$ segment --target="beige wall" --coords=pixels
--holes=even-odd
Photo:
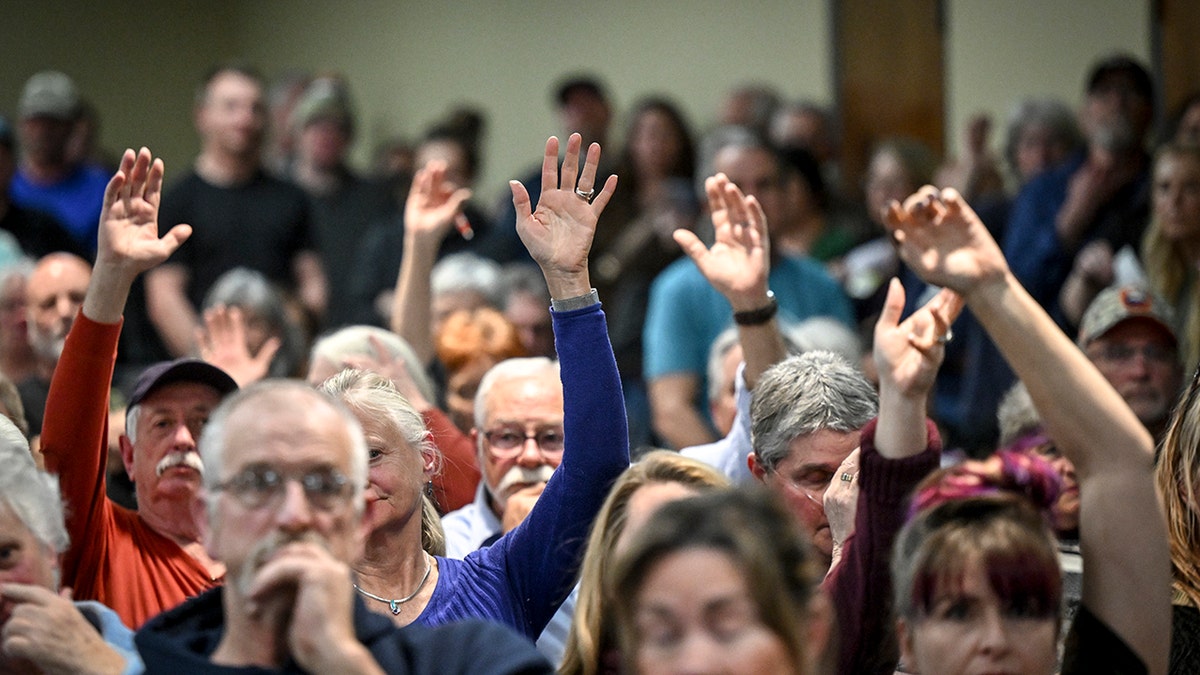
[[[363,131],[356,152],[360,160],[378,140],[396,133],[416,135],[453,105],[466,101],[483,107],[490,117],[483,175],[478,188],[485,200],[498,195],[506,182],[537,161],[544,138],[559,131],[547,93],[563,73],[590,70],[602,75],[622,109],[648,93],[668,93],[679,102],[695,127],[708,126],[721,94],[733,83],[749,77],[776,85],[785,95],[829,101],[832,88],[826,5],[823,0],[758,2],[739,6],[719,0],[690,0],[686,2],[518,0],[438,3],[373,0],[348,3],[317,0],[247,2],[240,7],[238,40],[249,56],[269,72],[292,66],[333,69],[347,74],[359,105]]]
[[[191,92],[210,63],[238,56],[257,62],[268,75],[293,67],[338,70],[348,75],[363,119],[355,158],[364,160],[372,144],[395,133],[415,135],[454,104],[466,102],[484,107],[491,116],[481,196],[488,200],[500,194],[504,181],[532,163],[545,136],[558,132],[546,92],[561,73],[589,69],[604,76],[622,109],[647,93],[666,92],[678,100],[698,129],[710,124],[721,95],[732,84],[749,78],[775,84],[788,96],[832,100],[830,20],[826,0],[764,0],[735,6],[720,0],[590,2],[542,0],[465,0],[454,4],[395,0],[216,0],[201,2],[46,0],[39,2],[2,1],[9,6],[0,35],[6,50],[0,70],[0,111],[13,112],[22,82],[36,70],[51,67],[69,72],[105,114],[104,144],[113,148],[145,143],[167,159],[169,172],[189,162],[198,147],[190,122]],[[1013,102],[1025,94],[1056,95],[1076,105],[1089,61],[1118,48],[1149,59],[1149,2],[1143,0],[946,0],[947,118],[951,148],[957,145],[965,119],[979,109],[991,112],[999,123]]]
[[[180,2],[145,0],[107,2],[49,0],[17,2],[2,0],[4,19],[0,28],[3,57],[0,67],[0,111],[11,117],[26,78],[38,71],[54,67],[73,76],[83,94],[94,102],[102,114],[102,145],[115,150],[145,144],[166,160],[169,174],[190,162],[199,146],[189,120],[194,86],[211,63],[234,55],[232,2]]]
[[[967,120],[980,111],[992,115],[994,147],[1001,148],[1005,118],[1014,104],[1026,96],[1057,97],[1074,109],[1081,101],[1090,63],[1116,51],[1125,51],[1141,59],[1149,67],[1151,56],[1149,3],[1142,0],[947,0],[946,25],[947,100],[948,148],[958,149]]]

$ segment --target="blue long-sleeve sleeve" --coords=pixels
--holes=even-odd
[[[470,617],[482,617],[507,624],[535,640],[574,585],[575,573],[593,521],[614,480],[629,466],[628,434],[619,376],[600,305],[552,314],[564,394],[564,458],[525,522],[491,546],[475,551],[462,560],[438,558],[440,579],[427,608],[416,621],[434,625]]]

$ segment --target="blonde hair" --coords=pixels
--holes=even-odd
[[[628,505],[633,495],[643,487],[654,484],[676,483],[702,492],[729,486],[728,480],[710,466],[674,452],[652,451],[627,469],[618,477],[596,517],[582,564],[580,584],[573,622],[565,646],[564,658],[558,672],[566,674],[593,675],[599,672],[604,653],[616,647],[612,618],[612,600],[605,597],[603,589],[606,578],[611,574],[616,544],[625,531]]]
[[[1192,606],[1200,607],[1200,557],[1195,554],[1200,545],[1200,519],[1195,512],[1200,483],[1200,424],[1197,420],[1200,413],[1200,379],[1194,377],[1188,391],[1175,410],[1160,449],[1155,471],[1157,493],[1167,521],[1167,529],[1174,588],[1177,596],[1183,595]]]
[[[440,469],[441,457],[419,412],[395,389],[390,380],[374,373],[348,368],[331,377],[320,386],[320,391],[340,401],[353,412],[386,423],[418,454],[434,456],[435,471]],[[421,530],[422,547],[431,555],[445,555],[445,536],[437,510],[428,493],[422,493]]]
[[[1152,289],[1166,298],[1176,309],[1180,328],[1180,353],[1188,367],[1195,367],[1200,360],[1200,280],[1195,278],[1193,261],[1188,260],[1181,246],[1165,237],[1158,217],[1153,215],[1142,241],[1142,260]],[[1182,158],[1192,160],[1200,168],[1200,146],[1176,143],[1169,143],[1160,148],[1155,157],[1155,167],[1166,158]]]

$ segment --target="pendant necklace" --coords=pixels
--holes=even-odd
[[[426,569],[415,590],[409,595],[405,597],[396,599],[390,599],[378,596],[367,591],[358,586],[356,582],[353,585],[354,589],[359,593],[368,598],[384,603],[388,605],[393,615],[399,615],[401,611],[401,605],[410,601],[420,593],[429,578],[431,571],[431,563],[428,555],[425,555],[426,563]]]

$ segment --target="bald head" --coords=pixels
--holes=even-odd
[[[57,252],[43,257],[39,260],[29,278],[26,289],[29,341],[39,359],[56,363],[61,353],[66,336],[83,302],[91,276],[91,266],[83,259],[73,254]]]

